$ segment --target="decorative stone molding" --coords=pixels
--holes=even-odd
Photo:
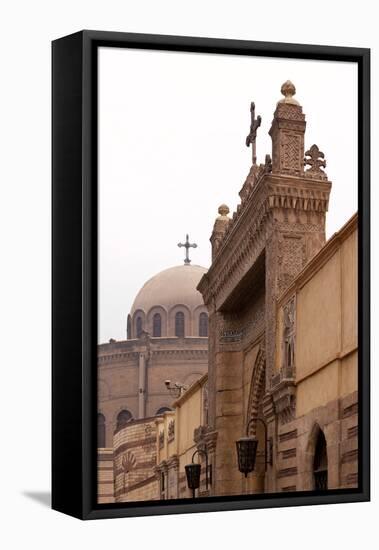
[[[209,453],[214,453],[216,448],[218,432],[213,430],[209,431],[207,431],[204,437],[206,448],[207,449]]]
[[[272,384],[271,393],[275,409],[275,412],[282,424],[286,424],[295,418],[296,400],[296,386],[292,370],[285,369],[281,369],[280,373],[272,378]]]
[[[170,470],[172,469],[179,470],[179,460],[178,455],[173,455],[166,461],[167,469]]]
[[[268,392],[267,391],[262,400],[262,404],[263,414],[268,423],[274,421],[275,419],[275,408],[271,393]]]
[[[283,339],[282,362],[282,366],[287,376],[289,373],[291,378],[295,376],[295,348],[296,326],[296,297],[294,296],[283,306],[283,321],[284,325],[283,330]]]
[[[193,439],[198,449],[204,450],[205,446],[205,435],[207,431],[207,426],[201,425],[194,429]]]
[[[204,425],[208,426],[209,422],[209,413],[208,415],[209,409],[209,399],[208,386],[208,382],[206,382],[203,387],[202,390],[202,420],[204,424]]]
[[[258,416],[259,401],[265,388],[265,351],[263,345],[259,350],[256,358],[251,380],[247,412],[246,425],[252,420],[250,427],[251,433],[255,436],[256,430],[256,420]]]
[[[206,450],[209,454],[215,451],[217,439],[217,432],[208,426],[201,425],[194,430],[194,434],[193,438],[195,443],[198,450]]]
[[[325,180],[314,181],[304,174],[296,179],[264,172],[237,213],[228,225],[208,273],[202,277],[198,287],[208,308],[213,302],[218,310],[246,273],[250,270],[264,250],[272,232],[285,230],[286,225],[288,232],[294,232],[296,226],[300,237],[302,237],[302,260],[305,264],[309,254],[314,254],[325,242],[325,216],[328,206],[331,183]],[[317,235],[318,246],[308,249],[304,237],[310,233]],[[295,219],[289,223],[289,211],[292,211]]]
[[[171,442],[175,437],[175,420],[173,419],[169,422],[168,427],[168,442]]]

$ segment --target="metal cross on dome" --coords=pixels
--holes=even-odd
[[[185,243],[178,243],[177,247],[185,247],[186,249],[186,256],[184,260],[184,264],[187,265],[189,265],[191,261],[189,258],[189,248],[196,248],[198,244],[194,243],[190,243],[189,240],[189,236],[187,233]]]

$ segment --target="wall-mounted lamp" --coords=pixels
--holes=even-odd
[[[192,490],[192,495],[195,499],[195,491],[200,487],[201,465],[198,463],[194,463],[194,458],[196,454],[202,454],[205,456],[206,464],[206,490],[208,490],[208,484],[212,484],[211,473],[211,465],[208,465],[208,455],[206,451],[200,450],[196,450],[193,454],[191,464],[186,465],[185,468],[186,475],[188,488]]]
[[[257,437],[248,436],[250,424],[254,421],[257,422],[259,421],[263,424],[265,433],[265,472],[267,469],[267,464],[272,465],[272,452],[273,442],[271,437],[267,439],[267,425],[262,419],[259,418],[255,419],[251,419],[248,423],[246,429],[246,436],[236,441],[238,464],[239,471],[247,477],[247,474],[254,471],[258,444],[258,440]]]

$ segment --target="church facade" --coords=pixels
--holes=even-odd
[[[139,419],[119,427],[107,441],[108,448],[99,449],[105,476],[112,488],[112,498],[119,502],[183,498],[194,496],[188,487],[185,468],[195,458],[202,466],[197,497],[352,488],[358,485],[358,219],[356,214],[326,242],[325,223],[332,186],[325,171],[325,157],[316,145],[305,147],[306,120],[301,106],[295,98],[295,86],[288,80],[281,89],[284,98],[278,101],[271,126],[272,154],[266,156],[264,164],[257,164],[255,146],[260,117],[255,118],[255,104],[251,105],[251,128],[245,144],[252,145],[252,166],[240,192],[241,202],[231,217],[227,205],[221,205],[211,234],[212,262],[208,271],[203,270],[196,285],[203,298],[186,313],[185,322],[192,332],[187,345],[200,339],[207,349],[204,369],[188,367],[195,378],[166,409],[156,410],[163,402],[163,392],[157,400],[145,400],[142,409],[140,392],[134,392]],[[154,347],[154,318],[146,312],[156,313],[151,300],[144,297],[148,306],[142,307],[137,299],[129,318],[130,345]],[[257,443],[254,467],[242,473],[236,443],[246,437]],[[175,307],[170,305],[162,316],[165,331],[155,345],[166,347],[165,339],[175,327]],[[208,338],[203,340],[196,332],[200,329],[200,315],[209,314]],[[143,331],[137,336],[139,315]],[[169,376],[162,365],[164,377]]]
[[[136,296],[127,321],[127,340],[113,341],[98,346],[98,444],[99,488],[100,502],[113,502],[114,496],[113,476],[114,452],[114,438],[119,438],[118,433],[131,424],[141,424],[141,419],[151,419],[153,427],[155,417],[169,411],[178,394],[207,372],[208,356],[208,314],[200,293],[195,288],[206,270],[200,266],[190,264],[187,256],[185,264],[164,270],[147,281]],[[140,469],[140,477],[144,477],[144,470]],[[142,462],[149,463],[150,458]]]
[[[218,443],[211,450],[213,469],[213,494],[221,495],[356,487],[358,478],[357,399],[358,358],[357,352],[357,216],[353,217],[329,242],[325,243],[325,220],[332,185],[325,172],[325,156],[315,144],[305,150],[305,116],[299,103],[294,97],[295,87],[288,80],[281,88],[284,98],[277,103],[270,131],[272,142],[272,157],[267,154],[265,164],[256,165],[253,145],[253,165],[240,193],[241,201],[231,219],[225,205],[220,207],[211,238],[213,260],[209,270],[202,278],[198,287],[209,310],[210,333],[209,344],[209,424],[205,429]],[[235,439],[254,436],[258,441],[255,471],[246,478],[239,472]],[[253,142],[260,122],[252,110],[252,130]]]

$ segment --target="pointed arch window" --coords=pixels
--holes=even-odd
[[[153,317],[153,337],[161,337],[161,316],[159,313],[155,313]]]
[[[328,490],[328,473],[327,452],[327,448],[325,436],[322,430],[320,430],[317,438],[313,465],[314,483],[314,490]]]
[[[208,317],[207,313],[203,312],[202,312],[199,317],[199,336],[202,337],[208,337]]]
[[[136,320],[136,337],[139,338],[141,337],[142,333],[142,319],[139,315]]]
[[[180,311],[176,313],[175,318],[175,335],[178,337],[184,337],[185,331],[185,322],[184,313]]]
[[[125,427],[129,421],[133,420],[132,415],[127,409],[120,411],[120,412],[117,417],[117,420],[116,431],[118,431]]]
[[[100,449],[105,447],[105,418],[103,414],[99,413],[98,412],[97,421],[97,445]]]

